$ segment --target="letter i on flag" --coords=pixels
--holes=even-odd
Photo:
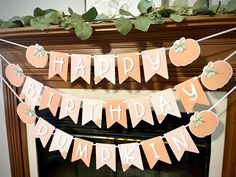
[[[118,145],[119,152],[121,160],[122,166],[122,168],[124,172],[129,169],[130,166],[133,165],[142,170],[144,169],[143,166],[141,155],[138,143],[131,143],[127,144],[122,144]]]
[[[69,56],[67,53],[55,52],[50,52],[49,70],[49,79],[51,78],[57,74],[61,76],[61,78],[65,81],[67,81],[68,70]]]
[[[142,52],[142,58],[144,71],[145,81],[146,82],[151,79],[151,77],[155,74],[157,74],[165,78],[165,79],[169,79],[167,65],[165,48],[159,48],[161,49],[157,49],[147,50]]]
[[[107,144],[97,143],[96,146],[96,169],[98,169],[105,165],[106,165],[111,168],[115,173],[116,169],[116,152],[115,145],[113,144]]]
[[[93,144],[92,142],[77,138],[74,139],[74,144],[73,148],[72,157],[71,161],[73,162],[78,160],[81,159],[87,166],[88,167],[90,166],[91,156],[92,154]]]
[[[45,148],[48,142],[54,131],[55,127],[43,119],[41,118],[40,117],[35,126],[35,138],[39,138],[44,148]]]
[[[179,96],[182,103],[187,113],[190,113],[195,105],[196,104],[210,105],[209,101],[197,77],[195,77],[186,81],[175,86],[176,91]]]
[[[139,56],[137,52],[132,52],[134,53],[129,53],[121,54],[117,55],[118,68],[119,82],[120,84],[124,82],[128,77],[130,77],[134,79],[138,82],[140,83],[141,82],[140,67],[140,61]]]
[[[164,135],[168,143],[176,157],[179,162],[185,151],[187,151],[195,153],[199,153],[199,152],[196,146],[188,132],[184,126],[182,126],[169,132]]]

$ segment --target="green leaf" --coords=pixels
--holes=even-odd
[[[147,12],[147,10],[153,6],[153,0],[141,0],[138,5],[138,8],[141,14],[143,14]]]
[[[97,19],[96,18],[98,14],[98,13],[95,7],[92,7],[92,8],[87,11],[87,12],[82,15],[82,17],[84,20],[89,22],[95,20],[93,19]]]
[[[123,9],[119,9],[119,14],[121,15],[134,17],[135,19],[135,16],[131,13],[130,12]]]
[[[236,0],[230,0],[226,6],[225,9],[227,12],[232,12],[236,11]]]
[[[196,9],[201,9],[208,8],[208,0],[198,0],[194,3],[193,7],[194,11]]]
[[[161,17],[157,17],[159,18],[155,18],[151,20],[151,24],[163,24],[165,22],[165,18]]]
[[[88,24],[84,22],[80,22],[82,23],[78,23],[75,27],[75,32],[78,37],[82,40],[87,40],[91,36],[93,31],[91,26]]]
[[[24,22],[24,26],[30,26],[30,20],[34,17],[32,16],[23,16],[22,18]]]
[[[128,19],[122,18],[120,18],[116,20],[115,24],[117,29],[121,34],[125,36],[126,35],[131,31],[132,27],[132,22]]]
[[[56,25],[60,23],[61,21],[61,15],[57,12],[52,12],[54,11],[50,12],[47,14],[46,14],[44,18],[45,18],[46,25],[47,24],[51,24]]]
[[[170,15],[175,13],[176,11],[174,9],[167,7],[160,7],[160,10],[159,8],[158,13],[163,17],[167,17],[165,18],[170,17]]]
[[[135,22],[135,28],[141,31],[147,32],[150,26],[152,21],[151,20],[149,17],[145,16],[141,16],[137,17],[137,18]]]
[[[215,13],[213,11],[206,7],[207,8],[202,8],[196,9],[193,11],[193,15],[214,15]]]
[[[50,25],[46,24],[45,24],[34,18],[33,17],[30,21],[30,23],[33,28],[43,30],[45,29]]]
[[[37,17],[45,15],[47,13],[45,11],[38,7],[34,10],[34,17]]]
[[[18,25],[18,26],[22,26],[20,27],[24,26],[24,22],[22,18],[18,16],[16,16],[12,17],[9,21],[10,21]]]
[[[97,14],[96,20],[105,20],[109,19],[109,17],[103,13],[98,15]]]
[[[19,27],[19,25],[18,24],[11,21],[3,21],[1,24],[1,28],[12,28]]]
[[[70,14],[71,15],[74,13],[72,9],[71,9],[69,6],[68,11]]]
[[[185,16],[183,16],[175,14],[171,14],[170,17],[173,21],[178,22],[182,22],[184,20]]]
[[[186,0],[176,0],[173,2],[173,6],[178,7],[188,7],[188,1]]]

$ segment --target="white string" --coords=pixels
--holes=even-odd
[[[236,27],[233,28],[229,29],[213,34],[199,39],[196,41],[199,42],[215,37],[226,33],[228,33],[236,30]],[[11,44],[17,46],[24,48],[26,48],[27,50],[28,47],[24,45],[22,45],[18,43],[13,42],[8,40],[2,39],[0,37],[0,41]],[[164,50],[168,50],[172,47],[167,47],[169,48],[164,48]],[[138,55],[142,55],[142,52],[137,52]],[[50,52],[46,51],[46,53],[50,54]],[[67,55],[69,56],[73,55],[71,54]],[[117,57],[117,55],[114,56]],[[93,56],[92,58],[94,58]]]

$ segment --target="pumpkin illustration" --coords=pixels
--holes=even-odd
[[[182,38],[179,40],[175,41],[172,47],[170,48],[169,53],[169,57],[172,63],[176,66],[185,66],[191,63],[199,57],[200,53],[200,47],[197,41],[196,41],[192,39],[188,39]]]
[[[220,60],[213,63],[214,62],[209,62],[208,65],[203,68],[203,71],[201,75],[201,81],[205,87],[209,89],[210,90],[215,90],[221,88],[226,84],[228,83],[233,74],[233,70],[231,65],[228,62]]]
[[[48,56],[43,47],[37,44],[36,45],[32,45],[27,48],[26,53],[26,57],[27,61],[37,68],[43,68],[47,66],[48,60]]]
[[[24,76],[22,68],[19,67],[19,65],[12,64],[8,64],[6,68],[5,69],[5,74],[10,83],[16,87],[18,87],[22,86],[25,80],[25,76]]]
[[[36,117],[35,113],[34,108],[31,108],[31,106],[25,103],[20,103],[17,107],[17,113],[18,115],[22,121],[23,122],[27,124],[31,124],[35,122]]]
[[[214,131],[218,125],[219,121],[219,120],[215,113],[211,112],[212,111],[204,110],[206,111],[197,112],[192,116],[191,117],[189,127],[190,131],[196,136],[200,138],[202,138],[209,135],[214,132]]]

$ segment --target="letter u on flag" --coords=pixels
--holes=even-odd
[[[67,81],[68,70],[69,56],[67,53],[55,52],[50,52],[49,70],[49,79],[51,78],[57,74],[61,76],[61,78],[65,81]]]
[[[140,67],[140,61],[139,56],[136,51],[132,53],[128,53],[122,54],[117,55],[118,68],[119,82],[120,84],[124,82],[128,77],[130,77],[134,79],[138,82],[140,83],[141,82]]]
[[[113,144],[107,144],[97,143],[96,146],[96,169],[98,169],[105,165],[106,165],[111,168],[115,173],[116,169],[116,152],[115,145]]]
[[[186,126],[182,126],[169,132],[164,135],[168,143],[176,157],[179,162],[185,151],[193,152],[195,153],[199,153],[199,152],[196,146],[188,132],[185,127]]]
[[[119,152],[121,160],[122,166],[122,168],[124,172],[129,169],[130,166],[133,165],[142,170],[144,170],[142,160],[140,151],[138,143],[131,143],[127,144],[122,144],[118,145]]]
[[[95,79],[94,77],[95,84],[98,84],[101,80],[105,78],[114,84],[115,84],[115,55],[94,55],[94,69]]]
[[[196,104],[210,105],[209,101],[200,83],[199,82],[197,76],[175,86],[176,91],[179,96],[182,103],[187,113],[190,113],[195,105]]]
[[[49,152],[59,150],[63,158],[66,159],[69,149],[73,139],[73,136],[70,135],[60,130],[56,129],[55,133],[52,140],[49,150]]]
[[[169,79],[168,72],[166,57],[166,55],[165,48],[159,48],[161,49],[157,49],[147,50],[142,52],[142,58],[144,71],[145,81],[146,82],[151,79],[151,77],[155,74],[157,74],[167,79]]]

